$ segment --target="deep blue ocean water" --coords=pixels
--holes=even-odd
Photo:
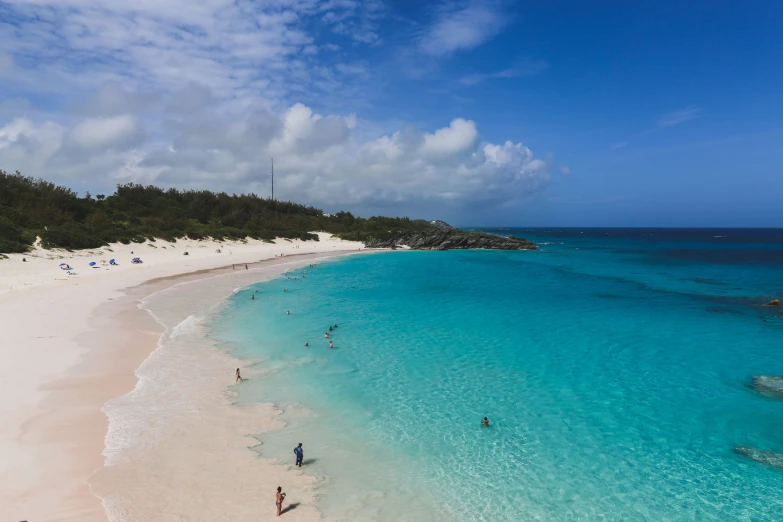
[[[783,230],[731,230],[505,229],[494,232],[523,236],[541,245],[538,251],[397,252],[355,256],[301,270],[237,292],[212,320],[212,336],[232,353],[258,361],[261,374],[237,387],[239,404],[270,400],[280,406],[286,429],[261,435],[260,456],[292,460],[294,443],[304,442],[306,471],[325,478],[321,507],[325,514],[349,520],[783,520],[783,471],[766,467],[733,453],[737,444],[783,452],[783,402],[759,394],[748,386],[752,375],[783,375],[783,310],[762,306],[774,296],[783,297]],[[323,333],[335,323],[333,351]],[[490,418],[491,428],[479,426],[484,415]]]

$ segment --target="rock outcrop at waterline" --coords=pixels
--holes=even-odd
[[[772,393],[777,395],[783,397],[783,377],[775,376],[752,376],[753,387],[760,392]]]
[[[756,448],[739,446],[734,448],[734,452],[759,463],[781,469],[783,469],[783,455],[775,452],[763,450]]]
[[[392,235],[386,238],[372,238],[365,240],[365,247],[370,248],[391,248],[406,247],[417,250],[485,249],[502,250],[533,250],[538,249],[536,245],[524,239],[511,236],[504,236],[479,232],[467,232],[451,227],[447,228],[441,225],[429,230],[405,234]]]

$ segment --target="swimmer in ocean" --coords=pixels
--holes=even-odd
[[[485,418],[481,421],[481,425],[485,427],[489,427],[490,425],[487,417],[483,417]]]

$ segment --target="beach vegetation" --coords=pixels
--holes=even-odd
[[[204,190],[182,190],[130,183],[118,185],[115,192],[109,195],[99,194],[94,197],[88,192],[81,196],[71,189],[43,180],[0,170],[0,253],[19,253],[28,251],[39,236],[45,248],[83,249],[100,247],[112,242],[139,243],[158,238],[168,241],[186,237],[191,239],[242,240],[249,238],[270,242],[276,238],[318,240],[313,231],[324,231],[352,240],[382,239],[432,228],[428,221],[405,218],[381,217],[360,218],[345,210],[330,215],[317,208],[288,201],[271,200],[251,193],[238,195]]]

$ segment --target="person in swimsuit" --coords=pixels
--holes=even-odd
[[[330,333],[332,330],[333,332],[333,328],[331,325],[329,328]]]
[[[309,347],[309,343],[307,343],[303,346],[308,347]]]
[[[302,443],[299,443],[297,447],[295,447],[293,451],[294,451],[296,457],[296,461],[295,466],[301,467],[302,466],[303,458],[303,450]]]
[[[255,300],[254,299],[255,294],[254,294],[251,296],[251,300]]]
[[[333,343],[334,342],[330,341],[329,346],[330,349],[333,349]]]
[[[276,495],[276,499],[275,503],[277,512],[277,516],[281,515],[282,504],[286,493],[282,493],[282,487],[278,486]]]
[[[328,340],[329,335],[328,331],[327,333],[326,331],[324,335]]]
[[[484,417],[484,418],[481,423],[481,425],[485,427],[489,427],[490,425],[487,417]]]
[[[241,369],[237,368],[236,373],[236,381],[234,382],[239,382],[243,381],[243,379],[240,374],[240,370]]]

